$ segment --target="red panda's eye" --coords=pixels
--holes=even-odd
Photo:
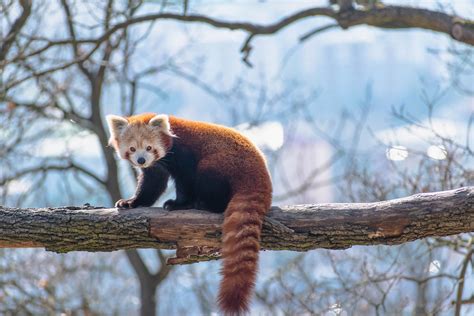
[[[136,150],[134,147],[130,147],[130,151],[133,152],[137,151]]]
[[[149,151],[153,148],[151,146],[147,146],[146,149],[148,151]]]

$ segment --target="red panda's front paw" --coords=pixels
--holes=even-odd
[[[135,200],[136,202],[135,198],[132,198],[128,199],[121,199],[115,203],[115,207],[118,208],[133,208],[137,206]]]
[[[163,206],[164,209],[169,211],[180,210],[184,210],[193,208],[193,206],[191,203],[183,202],[179,202],[175,200],[171,199],[165,202]]]
[[[170,199],[166,201],[163,206],[164,209],[170,211],[176,210],[177,208],[176,209],[176,204],[177,204],[175,200],[171,199]]]

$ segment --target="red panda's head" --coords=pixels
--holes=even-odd
[[[171,131],[168,116],[163,114],[159,115],[151,113],[149,113],[127,117],[123,117],[109,114],[106,118],[111,135],[108,143],[113,147],[121,158],[128,160],[134,165],[141,168],[145,168],[150,166],[156,161],[165,156],[171,145],[173,135]]]

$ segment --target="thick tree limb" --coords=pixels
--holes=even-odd
[[[376,6],[370,9],[352,10],[342,12],[336,11],[329,7],[316,7],[300,11],[283,18],[275,23],[266,25],[244,22],[231,22],[200,15],[182,15],[167,13],[159,13],[136,17],[115,25],[97,39],[84,39],[79,42],[91,43],[103,41],[117,31],[121,29],[137,23],[164,19],[175,20],[183,22],[198,22],[208,24],[218,28],[225,28],[231,30],[240,30],[245,31],[253,35],[265,35],[274,34],[286,27],[300,20],[311,17],[322,16],[329,17],[337,21],[342,28],[347,28],[358,25],[367,25],[384,28],[419,28],[447,34],[459,41],[467,44],[474,45],[474,21],[436,11],[426,9],[402,6]]]
[[[0,247],[44,247],[48,250],[58,252],[79,251],[111,251],[120,249],[145,248],[177,249],[177,257],[167,261],[172,264],[187,263],[218,258],[223,215],[193,210],[168,212],[157,208],[140,208],[131,210],[101,209],[88,206],[73,207],[30,209],[0,207]],[[344,249],[356,245],[398,244],[426,237],[445,236],[474,231],[474,186],[448,191],[419,194],[400,199],[371,203],[337,203],[275,207],[271,209],[263,225],[262,249],[304,251],[317,248]]]
[[[456,40],[474,46],[474,21],[469,19],[433,10],[403,6],[388,6],[378,5],[368,9],[354,9],[343,11],[337,11],[330,7],[315,7],[299,11],[289,15],[274,23],[262,24],[247,22],[228,21],[202,15],[184,15],[169,13],[155,13],[134,17],[113,25],[100,36],[92,38],[72,38],[57,40],[46,40],[46,44],[40,48],[20,57],[22,59],[43,53],[51,47],[72,44],[96,44],[88,53],[84,53],[77,62],[83,61],[90,57],[102,43],[109,39],[112,35],[119,31],[135,24],[163,20],[173,20],[188,23],[201,23],[224,29],[246,31],[252,38],[257,35],[267,35],[274,34],[294,23],[307,18],[320,16],[331,18],[344,29],[359,25],[368,25],[376,27],[393,29],[416,28],[428,30],[446,34]],[[242,50],[245,54],[250,41],[248,39]]]

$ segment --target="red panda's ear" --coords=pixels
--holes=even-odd
[[[174,136],[171,131],[171,129],[168,116],[164,114],[154,116],[149,122],[149,126],[150,125],[155,128],[157,128],[164,133],[170,136]]]
[[[108,115],[107,114],[106,119],[109,129],[111,136],[111,140],[118,137],[123,129],[128,125],[128,121],[124,117],[113,115]]]

